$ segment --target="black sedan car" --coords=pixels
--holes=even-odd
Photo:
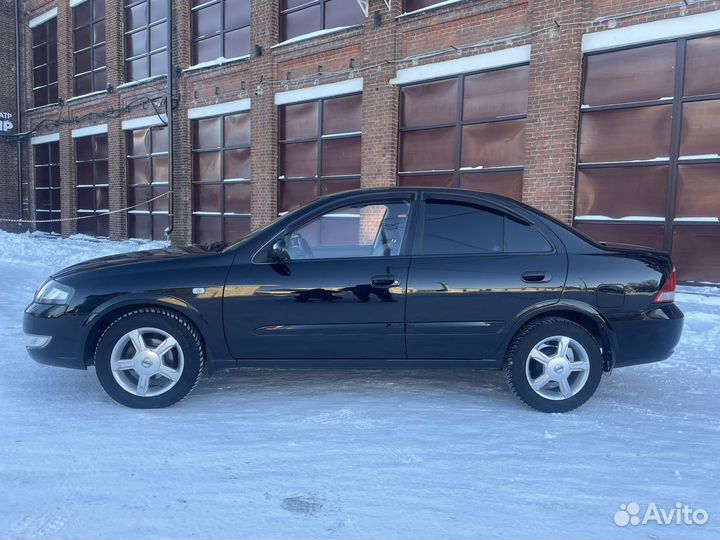
[[[602,375],[617,367],[663,360],[669,356],[680,339],[684,315],[674,303],[676,277],[670,256],[643,248],[597,244],[540,211],[504,197],[457,190],[398,188],[349,192],[323,198],[289,214],[233,244],[162,249],[100,258],[67,268],[51,277],[40,287],[23,317],[29,355],[40,363],[84,369],[93,364],[100,382],[112,399],[134,408],[168,407],[189,394],[204,371],[229,367],[476,368],[503,369],[510,389],[525,403],[544,412],[564,412],[582,405],[596,391]]]

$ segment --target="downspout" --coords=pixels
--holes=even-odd
[[[21,0],[15,0],[15,49],[16,93],[16,129],[19,134],[22,126],[21,105],[21,74],[20,51],[20,45],[21,41],[20,36],[20,15],[21,17],[20,4]],[[23,220],[23,204],[22,181],[22,149],[21,140],[18,138],[16,142],[17,160],[18,201],[18,219]]]
[[[173,98],[174,80],[173,57],[173,4],[172,0],[167,0],[167,61],[166,94],[166,108],[168,139],[168,188],[169,192],[168,199],[168,225],[164,232],[169,239],[174,229],[174,190],[173,137]]]

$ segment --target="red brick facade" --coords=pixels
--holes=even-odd
[[[279,46],[279,1],[252,0],[251,56],[219,66],[187,70],[190,65],[190,1],[173,1],[173,61],[176,86],[173,141],[174,161],[174,242],[183,243],[192,241],[191,127],[187,112],[191,108],[248,98],[252,102],[251,199],[252,226],[259,227],[277,216],[278,117],[274,93],[363,76],[364,84],[362,107],[362,187],[389,186],[397,183],[399,88],[389,83],[399,69],[530,44],[531,49],[522,200],[569,222],[573,213],[582,70],[582,34],[719,9],[718,2],[679,3],[666,1],[612,0],[461,0],[421,12],[402,15],[402,0],[392,0],[390,12],[383,0],[371,0],[364,25]],[[165,77],[124,87],[123,36],[123,0],[106,0],[107,77],[109,92],[72,99],[71,9],[67,1],[30,0],[23,2],[22,29],[23,130],[29,130],[43,121],[65,119],[61,126],[41,129],[35,135],[60,132],[63,217],[72,217],[76,210],[73,129],[108,123],[111,210],[127,206],[125,143],[121,121],[154,114],[148,103],[117,114],[103,115],[91,113],[116,112],[144,97],[162,101],[165,91]],[[32,109],[31,38],[27,21],[57,5],[58,13],[59,94],[65,105]],[[17,176],[7,168],[1,179],[0,217],[17,218],[19,209]],[[31,145],[22,142],[24,219],[33,216]],[[111,238],[124,238],[128,232],[125,213],[112,214],[110,226]],[[11,69],[0,74],[5,110],[15,103],[6,88],[13,84]],[[10,2],[2,2],[3,35],[12,35]],[[14,144],[2,142],[0,156],[12,168],[15,158]],[[63,235],[76,231],[73,221],[63,223]],[[3,60],[11,53],[6,39],[2,46]]]
[[[1,1],[0,6],[0,32],[4,38],[0,43],[0,62],[4,67],[0,72],[0,112],[12,115],[7,121],[12,122],[13,127],[7,131],[0,131],[0,160],[2,171],[0,175],[0,218],[17,219],[21,210],[19,178],[17,173],[19,153],[19,146],[14,140],[1,140],[2,136],[11,136],[20,130],[16,100],[16,78],[14,37],[15,33],[15,3],[11,1]],[[9,223],[1,224],[7,230],[19,230],[18,226]]]

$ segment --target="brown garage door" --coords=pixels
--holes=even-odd
[[[720,282],[720,73],[716,63],[720,53],[720,35],[702,36],[607,52],[589,54],[585,57],[583,99],[580,122],[575,218],[575,227],[598,240],[643,245],[672,251],[680,280]]]
[[[501,194],[517,199],[521,199],[525,146],[525,128],[527,113],[529,66],[521,65],[512,67],[458,76],[408,85],[401,88],[401,104],[398,157],[398,185],[403,186],[420,186],[453,187]]]

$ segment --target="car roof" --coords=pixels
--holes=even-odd
[[[336,201],[341,201],[345,198],[351,199],[362,196],[373,196],[381,197],[387,195],[395,195],[403,193],[430,194],[437,196],[466,197],[471,200],[487,202],[498,206],[517,215],[538,214],[544,215],[541,211],[517,200],[504,196],[491,193],[455,188],[429,187],[381,187],[377,188],[367,188],[351,190],[324,196],[315,200],[314,204],[322,205]]]
[[[380,187],[376,188],[366,188],[351,190],[325,196],[321,199],[328,200],[340,199],[346,197],[352,197],[358,195],[391,195],[401,193],[417,193],[454,196],[466,196],[470,198],[490,200],[517,205],[524,206],[516,200],[508,197],[491,193],[455,188],[429,187]]]

